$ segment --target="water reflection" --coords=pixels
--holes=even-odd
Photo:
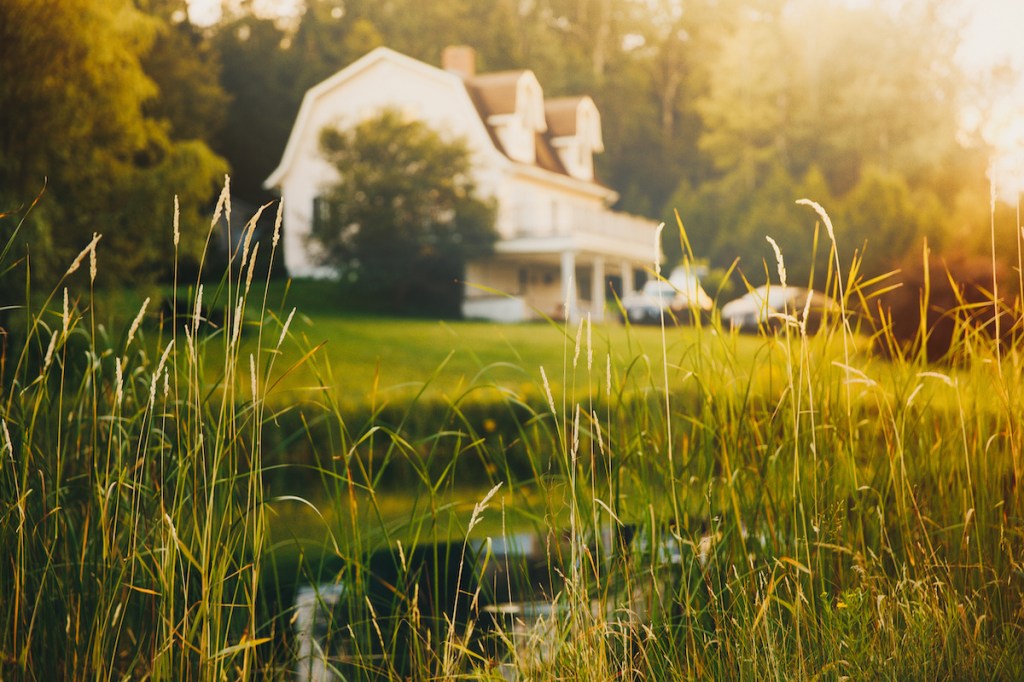
[[[557,626],[568,610],[566,580],[582,583],[604,575],[599,598],[576,601],[609,624],[620,621],[629,628],[649,619],[654,595],[662,589],[645,581],[615,583],[625,564],[643,565],[645,577],[670,580],[682,562],[682,543],[668,528],[653,535],[645,528],[623,526],[603,529],[593,541],[573,543],[571,538],[550,533],[543,535],[527,532],[464,542],[423,544],[407,548],[397,544],[340,567],[335,580],[301,587],[295,595],[293,622],[297,657],[296,679],[305,682],[331,682],[352,677],[406,677],[415,671],[423,656],[435,655],[453,640],[508,679],[518,679],[510,658],[526,669],[537,667],[552,656]],[[571,593],[579,598],[579,587]]]

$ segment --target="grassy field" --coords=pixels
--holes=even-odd
[[[510,325],[478,321],[441,321],[347,313],[338,287],[329,282],[276,283],[269,295],[277,310],[298,310],[291,327],[293,350],[319,348],[317,368],[310,363],[285,376],[274,391],[299,391],[320,385],[317,372],[329,366],[332,375],[330,388],[341,402],[362,403],[377,391],[385,398],[407,398],[423,390],[432,395],[454,395],[471,388],[491,385],[514,391],[532,391],[538,386],[540,368],[544,366],[553,392],[586,390],[597,374],[604,375],[608,357],[616,374],[651,374],[657,368],[657,381],[660,386],[663,350],[677,362],[703,356],[702,347],[726,345],[734,359],[748,365],[764,344],[749,337],[735,335],[723,343],[710,328],[701,331],[691,326],[670,327],[664,337],[659,327],[627,327],[611,312],[608,322],[591,326],[591,350],[601,366],[589,372],[570,371],[579,328],[554,321]],[[683,381],[687,369],[677,366],[670,368],[674,386]],[[244,352],[255,348],[251,333],[242,343]]]
[[[292,607],[296,587],[307,581],[333,582],[346,599],[323,625],[332,665],[350,679],[503,679],[504,674],[533,679],[1024,679],[1024,526],[1022,516],[1024,357],[971,334],[957,340],[964,362],[956,368],[873,356],[863,338],[836,321],[815,338],[805,337],[798,319],[773,337],[739,337],[712,324],[699,329],[541,324],[509,326],[360,317],[336,313],[326,284],[286,287],[247,275],[239,281],[182,296],[186,316],[173,326],[147,322],[151,312],[98,319],[87,248],[75,272],[23,317],[7,356],[0,419],[0,542],[8,550],[0,566],[0,679],[253,679],[289,677],[299,654]],[[498,540],[526,529],[536,534],[545,550],[551,617],[516,636],[484,631],[481,593],[469,593],[452,613],[430,612],[428,585],[416,581],[406,555],[416,543],[441,540],[465,549],[468,538]],[[394,552],[386,604],[370,578],[373,551]],[[597,541],[628,529],[639,538],[626,551]]]

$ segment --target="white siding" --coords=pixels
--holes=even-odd
[[[560,263],[575,262],[578,273],[602,272],[606,258],[626,268],[642,268],[654,261],[654,222],[609,211],[607,207],[616,193],[590,181],[589,153],[601,150],[600,118],[591,101],[583,110],[576,139],[562,152],[575,154],[574,178],[543,170],[530,163],[517,163],[498,150],[459,77],[384,48],[380,48],[308,91],[280,165],[266,183],[279,188],[285,203],[284,222],[285,262],[290,275],[298,277],[325,277],[335,273],[319,264],[315,244],[310,241],[314,197],[338,181],[337,172],[319,156],[320,131],[329,126],[347,127],[390,108],[419,120],[450,139],[465,139],[473,155],[475,178],[481,195],[497,199],[499,240],[494,257],[468,265],[467,281],[508,295],[500,295],[467,285],[467,314],[510,320],[536,317],[538,313],[556,316],[565,315]],[[500,123],[516,123],[521,129],[496,132],[501,137],[508,134],[506,149],[532,153],[537,110],[543,123],[542,90],[535,80],[523,84],[522,107]]]
[[[464,139],[473,153],[479,192],[485,196],[493,196],[498,190],[503,159],[496,151],[460,80],[455,76],[438,71],[438,77],[432,78],[410,70],[405,64],[382,59],[351,75],[332,89],[323,92],[311,102],[304,126],[293,131],[291,162],[281,178],[280,189],[285,201],[285,258],[287,270],[294,276],[323,276],[331,271],[318,267],[314,246],[308,241],[312,223],[312,202],[323,190],[337,181],[337,173],[319,156],[320,131],[329,126],[345,127],[374,116],[386,109],[395,109],[420,119],[447,139]]]

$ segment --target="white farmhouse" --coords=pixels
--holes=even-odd
[[[496,229],[500,235],[492,256],[468,265],[463,313],[468,317],[517,322],[547,316],[574,320],[589,313],[595,321],[604,320],[609,280],[621,281],[620,295],[632,294],[637,276],[652,265],[656,254],[656,225],[652,221],[609,210],[618,194],[594,179],[593,155],[603,150],[600,114],[590,96],[545,99],[539,82],[531,70],[476,74],[473,48],[459,46],[445,49],[440,69],[383,47],[376,49],[306,92],[281,162],[264,184],[279,191],[284,201],[285,264],[293,277],[329,276],[334,272],[319,263],[316,244],[309,239],[316,197],[338,181],[335,171],[319,154],[319,136],[324,127],[347,127],[390,108],[423,122],[448,139],[463,139],[471,150],[478,192],[497,201]]]

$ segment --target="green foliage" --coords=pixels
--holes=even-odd
[[[336,268],[343,281],[349,284],[357,295],[370,303],[381,303],[394,311],[433,312],[448,316],[458,316],[466,261],[489,253],[495,239],[493,206],[477,198],[471,173],[469,152],[463,143],[448,141],[422,123],[403,119],[399,112],[385,111],[381,115],[361,122],[349,130],[325,129],[321,136],[321,152],[337,171],[339,181],[322,196],[313,225],[313,237],[323,249],[323,262]]]
[[[720,170],[757,176],[773,159],[783,164],[793,175],[802,175],[810,165],[820,165],[834,193],[843,195],[855,185],[863,168],[875,164],[916,182],[956,147],[961,87],[952,52],[935,46],[951,44],[950,29],[925,9],[902,15],[889,14],[877,7],[850,8],[830,3],[775,2],[776,10],[743,14],[734,31],[727,35],[709,67],[714,76],[699,106],[705,125],[701,143]]]
[[[890,172],[886,173],[875,168],[867,168],[859,182],[844,199],[837,220],[843,227],[842,238],[847,249],[857,249],[863,252],[862,269],[869,275],[883,274],[893,269],[906,255],[919,248],[922,238],[927,238],[931,247],[941,250],[945,236],[945,223],[940,203],[935,196],[920,190],[915,197],[903,176]]]
[[[762,3],[757,12],[739,12],[719,28],[717,45],[697,67],[706,71],[695,105],[702,119],[699,144],[714,170],[705,176],[684,181],[666,206],[665,215],[678,208],[694,234],[695,250],[721,268],[740,257],[740,268],[748,274],[763,268],[765,235],[778,239],[798,281],[808,273],[809,233],[784,206],[800,197],[843,207],[839,245],[844,252],[864,250],[863,271],[872,275],[884,272],[926,236],[937,245],[953,228],[952,205],[969,177],[983,175],[978,150],[964,147],[958,138],[959,113],[966,82],[953,61],[953,51],[936,49],[952,43],[947,25],[924,7],[891,14],[877,7],[781,1]]]
[[[146,103],[144,110],[149,117],[165,122],[169,127],[171,139],[210,141],[220,132],[231,99],[220,86],[220,64],[211,44],[205,40],[196,28],[186,21],[162,24],[152,46],[143,57],[142,64],[144,71],[157,87],[159,95]]]
[[[372,21],[346,8],[333,0],[309,0],[297,28],[290,38],[290,46],[284,58],[288,60],[293,89],[291,95],[301,97],[305,90],[382,44],[383,40]]]
[[[51,278],[96,231],[103,231],[120,248],[111,251],[112,261],[104,276],[114,280],[147,279],[160,272],[163,232],[153,228],[166,224],[174,192],[203,200],[209,198],[226,165],[200,142],[180,143],[168,135],[168,126],[146,115],[145,107],[160,93],[141,65],[161,27],[160,21],[133,8],[126,0],[57,0],[45,3],[11,0],[0,6],[0,203],[4,210],[19,211],[46,186],[40,207],[29,215],[16,252],[31,251],[33,275]],[[179,227],[193,249],[182,256],[196,256],[197,235],[204,230],[190,210]],[[176,180],[173,190],[165,182],[172,177]]]
[[[984,336],[960,333],[952,341],[970,366],[937,371],[915,356],[880,359],[838,319],[809,339],[795,323],[768,337],[740,337],[715,324],[679,332],[595,326],[510,328],[504,344],[492,324],[432,324],[391,321],[391,339],[407,337],[403,354],[393,356],[381,320],[351,320],[339,331],[319,282],[294,296],[312,302],[311,320],[266,306],[285,289],[249,276],[254,249],[239,264],[247,279],[170,297],[190,312],[171,325],[152,311],[122,313],[113,326],[100,319],[92,279],[60,279],[41,302],[24,311],[22,341],[7,348],[0,402],[0,590],[0,673],[4,679],[141,678],[159,680],[275,679],[294,674],[302,651],[294,633],[296,587],[306,583],[340,586],[344,602],[317,619],[332,664],[349,679],[527,678],[628,679],[1018,679],[1024,670],[1022,534],[1024,455],[1018,437],[1022,374],[1020,349],[997,350]],[[513,563],[501,582],[545,573],[559,588],[541,596],[544,619],[517,612],[514,633],[489,631],[491,614],[462,602],[462,618],[426,611],[436,586],[414,580],[407,561],[421,544],[440,542],[456,547],[481,539],[485,561],[500,561],[500,543],[522,532],[537,536],[543,566]],[[322,351],[325,336],[347,356],[378,355],[384,364],[357,407],[337,398],[354,371]],[[391,612],[371,611],[373,551],[395,553],[395,580],[386,584]],[[413,365],[405,354],[443,354],[446,339],[453,363],[470,361],[457,379],[430,393],[446,366]],[[635,535],[629,550],[597,541],[622,526]],[[487,603],[490,585],[466,598]],[[865,292],[846,291],[845,306]]]
[[[267,643],[255,596],[260,592],[261,556],[266,527],[259,434],[263,409],[255,402],[239,400],[235,384],[264,385],[273,371],[275,352],[270,332],[254,358],[237,354],[242,320],[250,309],[258,319],[266,315],[255,289],[225,280],[229,298],[219,304],[233,332],[215,334],[207,317],[217,309],[197,291],[180,304],[196,313],[185,326],[150,324],[154,312],[147,299],[133,321],[122,311],[110,333],[97,312],[105,297],[93,288],[100,274],[91,265],[109,266],[110,243],[105,237],[82,250],[52,291],[26,295],[28,306],[19,312],[17,341],[4,334],[0,399],[0,496],[0,539],[6,551],[0,565],[0,588],[5,596],[0,612],[0,678],[31,680],[143,677],[162,680],[254,678],[259,644]],[[217,373],[216,389],[196,378]],[[88,276],[69,277],[78,268]],[[171,253],[169,237],[162,252]],[[14,272],[24,276],[24,262]]]
[[[220,85],[231,98],[220,133],[213,142],[213,149],[230,161],[233,192],[257,206],[269,199],[261,184],[279,161],[298,110],[301,95],[294,71],[295,66],[280,49],[286,34],[270,20],[247,16],[220,26],[212,41],[221,61]]]
[[[766,282],[766,263],[774,264],[775,258],[766,237],[770,237],[778,243],[784,255],[790,284],[803,284],[809,281],[813,270],[820,273],[828,267],[829,249],[821,243],[815,251],[815,225],[804,210],[795,204],[795,198],[828,197],[828,189],[820,172],[813,166],[801,180],[794,179],[780,164],[772,164],[754,184],[748,184],[750,178],[739,172],[728,175],[717,182],[702,184],[698,190],[683,185],[669,202],[677,206],[695,254],[705,255],[713,264],[731,265],[738,258],[738,272],[756,285]],[[667,254],[680,253],[675,233],[665,237]],[[771,279],[778,281],[772,264]]]

